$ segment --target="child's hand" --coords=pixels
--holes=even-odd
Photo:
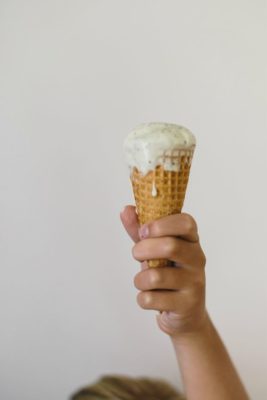
[[[134,281],[136,288],[140,290],[136,300],[143,309],[151,309],[161,311],[157,318],[158,324],[161,330],[173,337],[182,335],[186,333],[195,333],[204,326],[206,320],[205,299],[205,256],[200,246],[196,223],[190,215],[182,213],[168,216],[144,225],[140,229],[135,211],[135,207],[127,205],[121,214],[121,220],[126,230],[135,243],[132,253],[134,258],[142,263],[142,271],[136,275]],[[171,260],[174,266],[158,268],[148,268],[146,260],[160,258]]]

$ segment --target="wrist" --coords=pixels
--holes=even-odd
[[[174,344],[191,343],[199,340],[204,337],[208,336],[211,330],[212,324],[209,316],[207,311],[206,309],[201,318],[198,322],[193,325],[188,329],[183,330],[179,332],[177,332],[173,335],[170,335],[171,339]]]

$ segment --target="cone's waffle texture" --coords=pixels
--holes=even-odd
[[[140,225],[141,225],[168,215],[180,213],[182,209],[189,177],[191,162],[193,154],[193,150],[182,151],[181,156],[172,157],[172,161],[178,163],[179,167],[179,171],[172,171],[164,170],[162,165],[157,166],[155,169],[149,172],[144,177],[135,167],[132,171],[131,178],[136,205],[137,212]],[[149,267],[162,267],[168,265],[170,261],[163,259],[155,260],[148,260]]]

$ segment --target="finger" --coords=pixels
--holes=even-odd
[[[135,276],[134,280],[134,284],[136,288],[142,291],[157,290],[161,289],[172,290],[181,290],[190,285],[197,279],[196,274],[193,274],[187,270],[182,268],[165,267],[163,268],[149,268],[140,272]]]
[[[137,296],[137,302],[141,308],[145,309],[161,311],[173,311],[184,312],[188,307],[188,293],[181,291],[182,292],[172,291],[166,291],[149,291],[139,292]]]
[[[201,249],[199,243],[194,243],[182,240],[177,238],[171,237],[163,237],[161,238],[151,238],[145,239],[140,241],[133,247],[132,252],[134,258],[139,261],[143,261],[153,259],[166,259],[170,260],[183,267],[204,267],[205,263],[205,258],[204,254]]]
[[[170,236],[174,236],[182,238],[189,241],[196,242],[199,240],[197,225],[193,217],[188,214],[183,213],[181,214],[176,214],[167,216],[150,222],[141,226],[139,230],[139,234],[140,238],[155,237]]]
[[[139,241],[140,240],[138,232],[139,224],[137,215],[134,206],[128,205],[123,210],[120,214],[120,217],[123,225],[129,235],[135,243]]]
[[[141,264],[141,269],[142,271],[148,269],[149,267],[147,261],[143,261]]]

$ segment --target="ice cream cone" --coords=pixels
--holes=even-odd
[[[130,177],[132,184],[138,217],[140,225],[141,225],[168,215],[180,213],[183,206],[195,144],[195,140],[192,134],[186,130],[184,136],[190,135],[191,141],[183,142],[178,134],[183,128],[173,124],[154,123],[143,125],[138,128],[142,132],[136,135],[138,138],[136,148],[141,154],[146,156],[145,160],[135,154],[134,163],[132,158],[129,159],[131,172]],[[169,265],[170,261],[163,259],[155,259],[153,260],[148,260],[148,267],[161,267]],[[157,141],[156,151],[153,151],[153,145],[150,146],[150,152],[145,150],[149,147],[147,143],[154,143],[153,140]],[[146,126],[145,133],[145,140],[142,131]],[[133,151],[133,146],[130,142],[129,148]],[[169,136],[167,143],[165,135]],[[140,149],[140,142],[143,146]],[[163,143],[159,143],[161,138]],[[146,133],[149,128],[149,134]]]
[[[131,176],[131,180],[135,199],[138,218],[141,225],[168,215],[180,213],[182,209],[189,177],[191,161],[193,153],[192,151],[188,151],[188,155],[184,155],[180,156],[180,168],[179,172],[175,171],[170,171],[164,170],[163,166],[157,166],[155,169],[144,176],[135,167],[133,170]],[[158,260],[149,260],[147,264],[151,267],[167,266],[169,260]]]

